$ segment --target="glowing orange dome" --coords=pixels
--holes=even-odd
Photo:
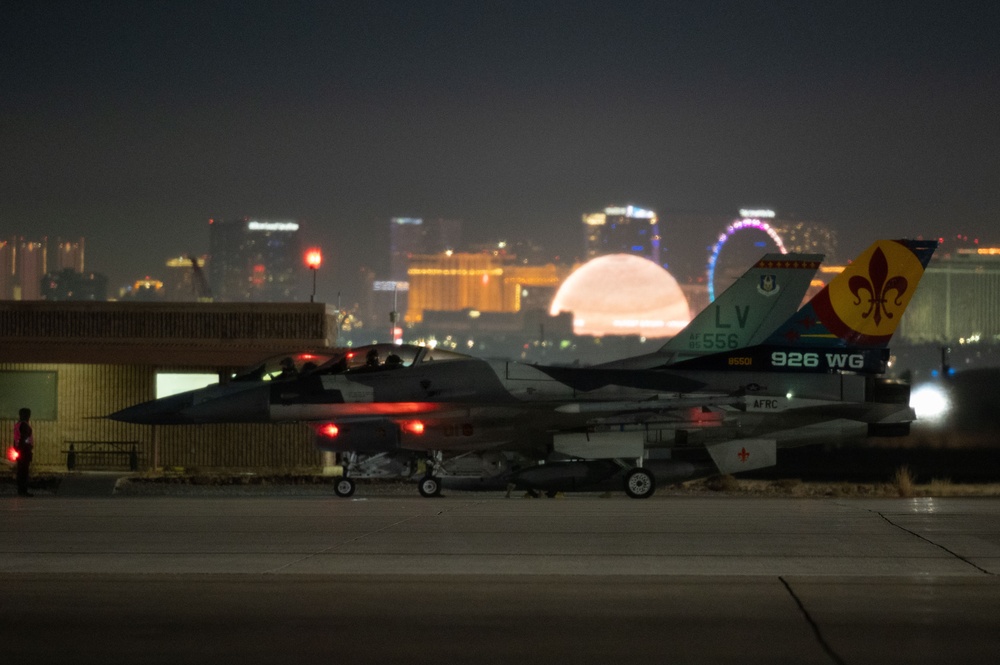
[[[687,300],[676,281],[665,269],[649,260],[634,255],[616,254],[595,258],[572,273],[559,288],[550,309],[552,316],[561,312],[572,312],[574,316],[574,332],[579,335],[641,335],[647,337],[671,337],[691,321]]]

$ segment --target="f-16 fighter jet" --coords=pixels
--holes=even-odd
[[[339,452],[345,473],[334,488],[340,496],[352,495],[358,478],[391,475],[417,478],[421,495],[439,495],[444,480],[451,486],[489,488],[516,487],[545,492],[622,488],[635,499],[651,496],[660,482],[774,466],[778,448],[906,433],[914,415],[908,404],[908,386],[882,381],[888,343],[937,244],[929,241],[877,241],[800,310],[778,323],[772,308],[762,313],[748,294],[742,305],[722,297],[678,337],[712,343],[679,349],[591,368],[550,367],[475,358],[448,351],[403,345],[377,345],[355,349],[310,372],[201,401],[167,415],[154,402],[131,407],[110,417],[131,422],[191,423],[307,421],[316,431],[318,448]],[[809,273],[798,295],[800,299],[819,257],[786,265],[784,256],[770,266],[760,262],[751,269],[764,297],[773,283],[784,289],[785,275]],[[728,311],[735,313],[734,341],[718,331]]]

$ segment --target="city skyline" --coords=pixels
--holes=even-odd
[[[114,287],[172,256],[206,251],[208,218],[250,216],[299,219],[305,244],[324,249],[317,298],[333,302],[339,290],[351,295],[361,268],[383,265],[389,217],[417,216],[464,220],[467,237],[531,238],[548,248],[577,247],[579,215],[622,201],[657,211],[670,254],[701,257],[720,230],[669,222],[675,210],[735,215],[739,207],[764,207],[829,224],[839,233],[846,256],[878,235],[950,237],[961,231],[995,244],[993,213],[1000,205],[1000,138],[993,115],[1000,93],[993,82],[1000,8],[985,2],[840,3],[818,6],[799,3],[601,3],[584,1],[492,4],[387,2],[315,6],[305,3],[5,3],[0,12],[5,90],[0,131],[7,158],[0,169],[0,235],[87,237],[89,269],[107,272]]]

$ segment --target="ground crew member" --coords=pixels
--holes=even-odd
[[[19,495],[29,497],[33,496],[28,490],[29,470],[33,455],[34,442],[32,428],[30,424],[31,411],[27,408],[20,408],[19,413],[19,420],[15,423],[13,437],[14,447],[17,452],[17,483]]]

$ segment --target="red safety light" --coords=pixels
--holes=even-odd
[[[19,456],[19,452],[13,447],[9,447],[7,451],[7,457],[10,462],[16,462]]]
[[[305,255],[305,262],[309,269],[316,270],[322,265],[322,254],[320,249],[316,248],[310,248]]]
[[[420,421],[410,421],[405,424],[404,427],[405,430],[413,434],[420,435],[424,433],[425,427],[424,423]]]
[[[324,424],[320,429],[320,434],[329,438],[335,438],[339,433],[339,429],[336,425],[332,423]]]

